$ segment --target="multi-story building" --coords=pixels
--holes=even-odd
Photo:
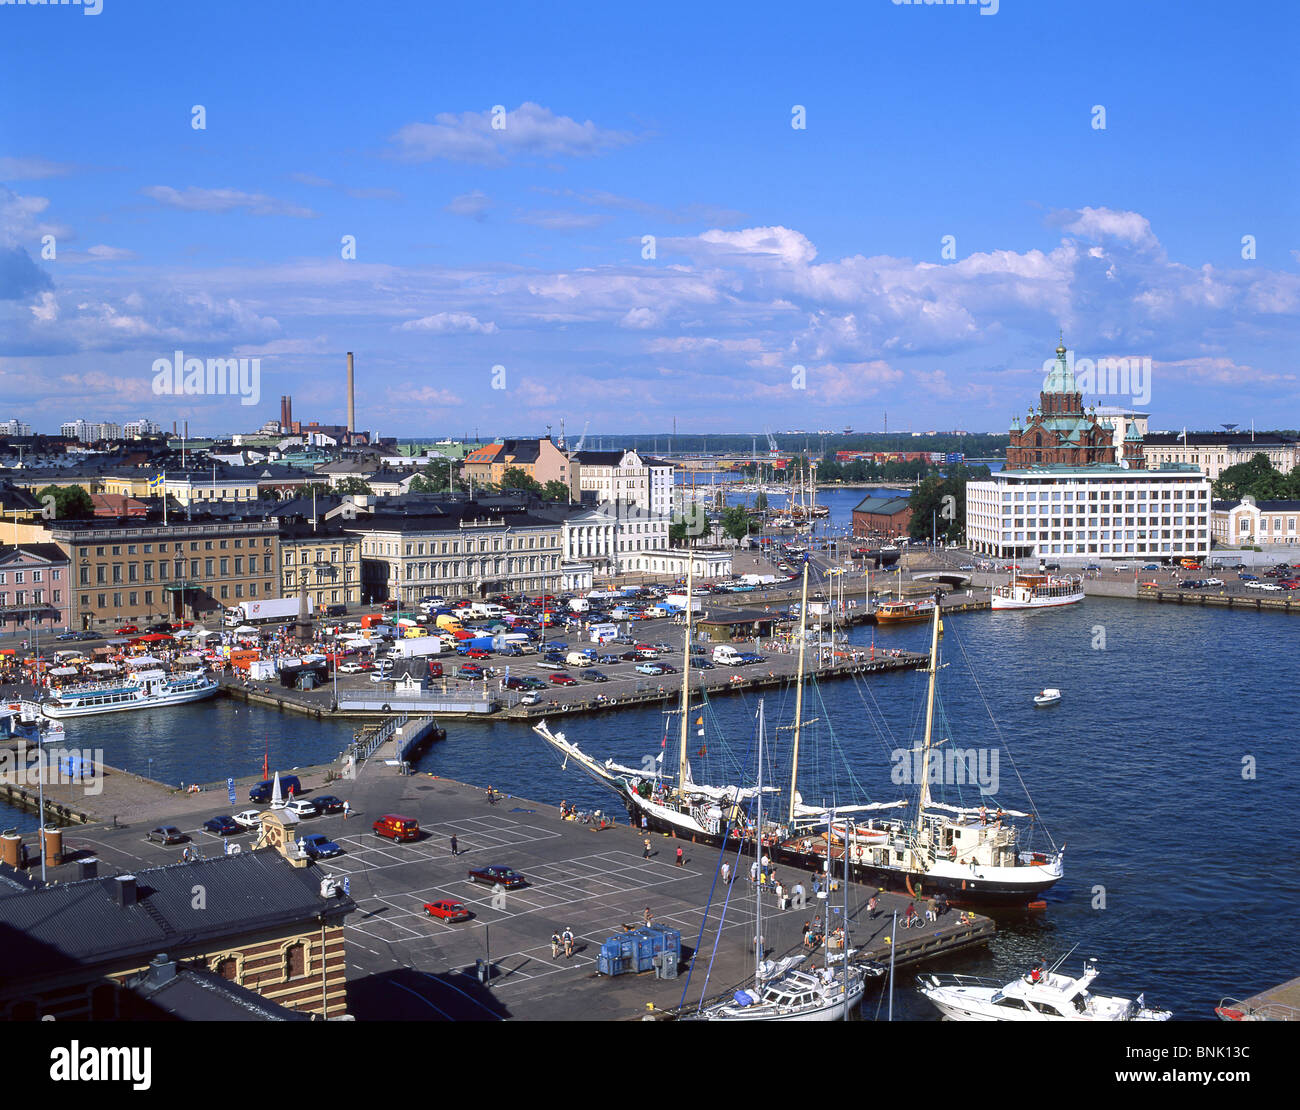
[[[159,620],[204,619],[241,601],[280,597],[280,560],[278,523],[267,520],[223,520],[198,514],[189,519],[173,512],[166,524],[157,513],[144,520],[50,522],[48,538],[66,551],[72,561],[73,622],[77,627],[95,630],[113,628],[125,623],[142,626]]]
[[[0,981],[0,1018],[9,1021],[159,1020],[173,1015],[175,1006],[150,987],[150,971],[164,949],[172,964],[167,973],[193,971],[191,994],[212,994],[206,1016],[260,1018],[259,1002],[329,1018],[343,1017],[347,1008],[344,920],[356,906],[320,868],[286,849],[271,847],[205,859],[185,866],[153,867],[107,878],[70,875],[42,889],[25,889],[19,880],[0,883],[0,928],[6,939],[6,974]],[[238,1003],[245,990],[259,997],[248,999],[240,1016]],[[232,997],[223,998],[218,981],[230,984]]]
[[[185,506],[220,501],[256,501],[259,496],[259,477],[255,468],[242,468],[235,470],[217,468],[208,470],[196,469],[187,472],[142,470],[104,475],[102,492],[137,497],[156,496],[162,491],[175,503]],[[152,489],[152,481],[162,478],[162,490]]]
[[[361,536],[344,530],[336,520],[315,524],[300,522],[280,526],[281,597],[299,597],[305,579],[307,594],[318,613],[330,604],[355,605],[361,603]]]
[[[126,438],[136,439],[162,435],[162,427],[147,417],[126,423],[121,430]]]
[[[444,506],[443,511],[416,516],[379,514],[345,523],[344,527],[361,538],[362,601],[396,600],[407,605],[428,594],[484,596],[503,592],[551,592],[561,588],[561,563],[564,557],[562,521],[534,515],[525,508],[489,508],[470,502]]]
[[[595,575],[613,576],[649,571],[646,559],[649,554],[669,550],[671,517],[666,514],[654,514],[627,503],[607,503],[592,509],[563,514],[565,561],[591,564]]]
[[[0,635],[25,634],[29,632],[37,635],[71,628],[69,561],[67,553],[55,543],[34,543],[0,547]]]
[[[1259,545],[1295,545],[1297,541],[1297,522],[1300,517],[1300,500],[1268,500],[1264,501],[1213,501],[1212,506],[1212,530],[1215,541],[1223,546]]]
[[[1063,346],[1057,346],[1057,361],[1044,384],[1038,411],[1031,410],[1023,426],[1013,418],[1006,468],[987,480],[970,482],[966,485],[966,540],[973,550],[1003,558],[1060,556],[1090,559],[1140,557],[1169,559],[1207,554],[1210,548],[1210,482],[1197,467],[1170,462],[1153,469],[1135,413],[1117,450],[1114,428],[1094,412],[1084,413]]]
[[[582,500],[600,504],[628,502],[647,513],[665,515],[672,513],[674,469],[670,464],[639,455],[636,451],[578,451],[570,458]]]
[[[1300,464],[1300,441],[1272,433],[1232,432],[1148,433],[1143,440],[1143,450],[1149,464],[1179,463],[1198,467],[1214,482],[1226,469],[1251,460],[1257,454],[1264,454],[1272,467],[1285,475]]]
[[[13,436],[30,437],[32,433],[30,425],[16,419],[0,423],[0,435]]]
[[[567,456],[548,438],[536,439],[507,439],[478,448],[466,455],[462,470],[463,478],[479,483],[501,484],[506,470],[518,469],[542,486],[551,481],[559,481],[569,488],[572,496],[577,497],[573,469]]]

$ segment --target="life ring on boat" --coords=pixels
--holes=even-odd
[[[236,843],[229,846],[227,854],[232,855],[239,855],[242,851],[242,846]]]

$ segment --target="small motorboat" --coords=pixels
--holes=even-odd
[[[1055,688],[1043,688],[1034,698],[1034,704],[1038,707],[1044,707],[1054,705],[1060,702],[1062,698],[1061,690]]]

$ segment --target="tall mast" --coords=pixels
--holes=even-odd
[[[918,807],[917,820],[918,828],[929,801],[929,773],[928,756],[931,746],[937,671],[938,667],[937,656],[940,616],[940,604],[936,601],[934,615],[929,673],[928,694],[926,723],[922,753],[922,783]]]
[[[764,711],[764,701],[760,698],[759,705],[757,760],[758,765],[757,778],[757,818],[755,844],[756,860],[760,862],[763,854],[762,843],[762,835],[763,811],[762,807],[763,785],[763,746],[765,722]],[[762,883],[760,874],[760,881],[755,887],[756,919],[755,946],[755,986],[758,987],[763,951],[761,917],[761,899]]]
[[[680,717],[680,745],[677,783],[679,792],[683,792],[688,779],[687,742],[689,719],[689,679],[692,638],[693,569],[694,565],[693,550],[690,546],[690,536],[687,537],[688,569],[685,640]]]
[[[792,771],[788,819],[792,824],[795,817],[796,789],[801,723],[805,654],[807,637],[805,629],[807,610],[808,563],[804,562],[799,621],[798,625],[800,638],[796,694],[796,706],[793,741]]]

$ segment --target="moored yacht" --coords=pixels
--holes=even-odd
[[[1172,1016],[1170,1011],[1147,1008],[1144,994],[1133,1000],[1093,993],[1088,989],[1098,973],[1095,958],[1085,962],[1083,974],[1078,979],[1062,974],[1054,968],[1049,970],[1036,969],[1009,983],[962,975],[918,975],[918,989],[950,1019],[966,1021],[1164,1021]]]
[[[1009,583],[995,587],[992,593],[992,610],[1012,610],[1057,607],[1082,602],[1085,597],[1081,578],[1048,574],[1028,574],[1013,577]]]

